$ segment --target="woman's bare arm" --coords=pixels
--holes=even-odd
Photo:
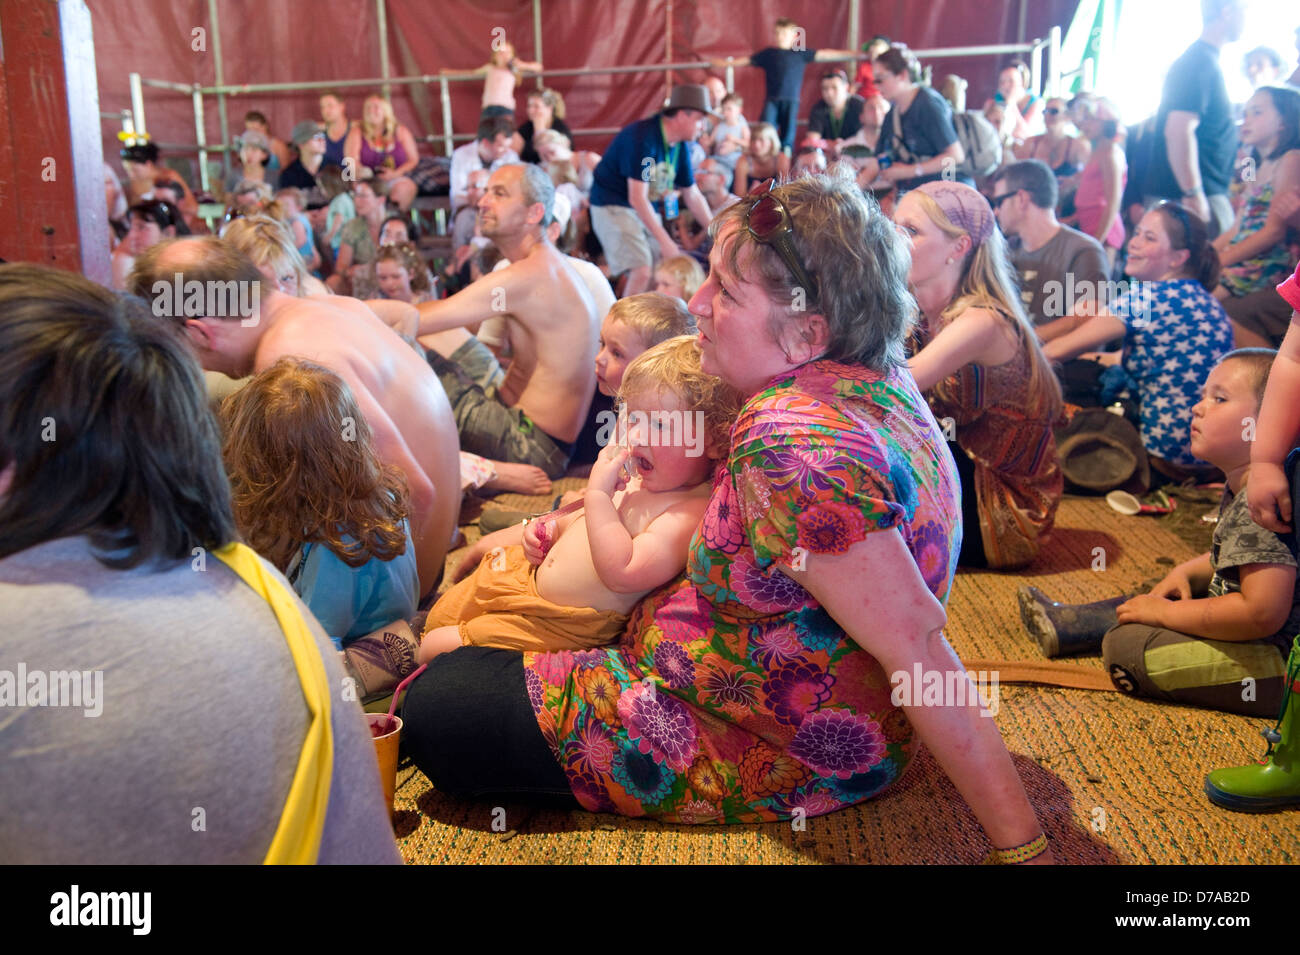
[[[877,660],[893,684],[897,674],[935,673],[946,687],[954,684],[946,674],[957,672],[968,682],[963,665],[942,633],[947,613],[927,587],[898,530],[872,532],[842,555],[809,554],[804,570],[781,569],[808,590],[853,641]],[[1011,848],[1034,840],[1043,831],[995,723],[979,705],[968,705],[977,698],[973,685],[965,682],[963,700],[945,700],[943,705],[923,705],[915,693],[903,708],[911,724],[972,809],[996,848]],[[887,581],[887,586],[863,587],[864,580]],[[1043,863],[1052,861],[1050,851],[1033,861]]]

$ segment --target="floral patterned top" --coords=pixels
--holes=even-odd
[[[525,679],[536,717],[579,802],[588,809],[688,823],[753,822],[823,814],[874,796],[899,777],[916,748],[905,713],[891,704],[891,683],[878,662],[850,639],[809,593],[778,569],[777,561],[797,569],[809,553],[841,554],[872,532],[898,527],[930,591],[946,602],[960,547],[960,490],[954,464],[937,425],[906,369],[880,374],[859,367],[818,360],[775,380],[746,402],[733,428],[729,463],[718,471],[707,512],[691,543],[686,576],[648,596],[634,611],[622,644],[588,651],[525,654]],[[863,585],[888,589],[889,569],[881,567],[879,579]]]
[[[1220,282],[1235,298],[1273,287],[1289,275],[1293,266],[1285,235],[1278,242],[1263,252],[1222,269]],[[1239,227],[1230,244],[1235,245],[1255,234],[1267,224],[1274,192],[1274,185],[1271,173],[1267,178],[1262,176],[1246,184],[1241,198]],[[1273,171],[1278,167],[1275,161]]]

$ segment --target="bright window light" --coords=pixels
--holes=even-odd
[[[1158,112],[1165,75],[1170,65],[1199,37],[1202,25],[1199,0],[1125,0],[1120,9],[1118,30],[1113,40],[1113,52],[1103,68],[1098,91],[1118,104],[1125,122],[1130,125]],[[1243,70],[1244,54],[1259,46],[1269,46],[1282,56],[1285,67],[1279,81],[1285,81],[1297,65],[1297,30],[1300,26],[1300,5],[1294,0],[1248,0],[1245,31],[1241,40],[1223,47],[1220,62],[1231,101],[1242,104],[1252,92]]]

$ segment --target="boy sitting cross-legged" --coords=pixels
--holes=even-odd
[[[1150,593],[1073,607],[1052,603],[1033,587],[1022,587],[1019,596],[1022,620],[1048,656],[1100,649],[1114,685],[1129,694],[1258,716],[1275,715],[1281,702],[1287,653],[1300,625],[1296,559],[1285,540],[1251,520],[1246,494],[1255,424],[1275,351],[1251,348],[1228,352],[1208,374],[1201,401],[1192,408],[1190,449],[1196,456],[1222,469],[1227,479],[1211,550],[1174,568]]]

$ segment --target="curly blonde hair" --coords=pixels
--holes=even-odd
[[[426,262],[413,243],[405,242],[380,246],[371,268],[384,261],[392,261],[406,269],[410,278],[411,291],[417,294],[432,293],[435,284]]]
[[[565,116],[565,104],[563,98],[559,92],[550,88],[530,91],[525,99],[539,99],[552,110],[555,119],[563,120]]]
[[[248,544],[283,572],[302,543],[321,543],[351,567],[359,567],[373,558],[388,561],[405,552],[409,492],[402,472],[380,463],[375,453],[372,433],[347,383],[330,369],[300,359],[282,358],[223,401],[219,412],[225,434],[222,452],[231,485],[235,521]]]
[[[741,393],[721,379],[701,372],[698,339],[693,335],[680,335],[661,342],[641,354],[626,367],[619,391],[619,398],[625,402],[629,397],[666,389],[679,397],[686,412],[703,414],[705,425],[706,446],[716,453],[710,456],[717,460],[727,455],[730,445],[730,432],[744,399]]]

